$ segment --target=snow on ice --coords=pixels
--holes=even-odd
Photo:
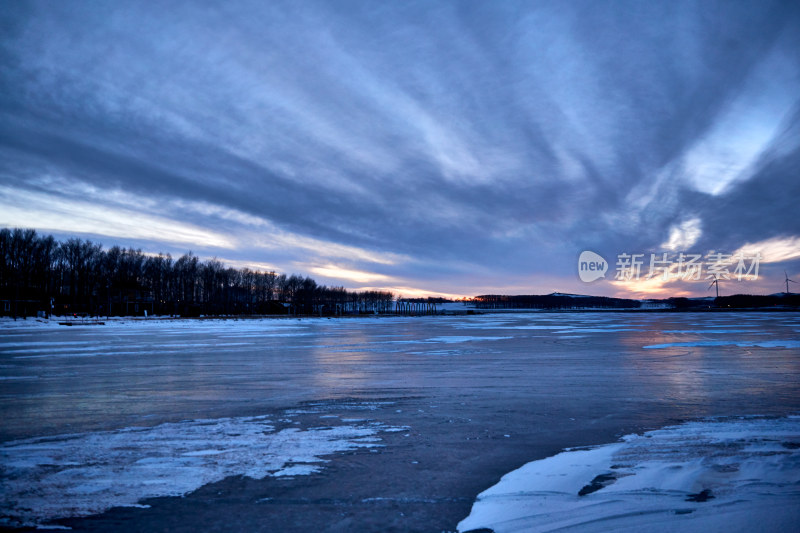
[[[58,517],[91,515],[115,506],[131,506],[146,498],[160,496],[178,496],[229,476],[242,475],[254,478],[306,475],[321,470],[322,456],[358,448],[373,448],[380,446],[378,432],[403,429],[372,423],[306,429],[288,428],[276,432],[269,419],[264,416],[183,421],[150,427],[134,427],[111,431],[41,437],[7,442],[0,445],[0,479],[4,479],[1,524],[6,526],[39,525]]]
[[[460,532],[488,528],[497,533],[526,532],[621,532],[794,531],[800,522],[800,416],[780,419],[750,418],[710,420],[669,427],[639,435],[629,435],[617,443],[585,449],[571,449],[549,458],[529,463],[503,477],[500,482],[479,495],[470,515],[457,526]]]

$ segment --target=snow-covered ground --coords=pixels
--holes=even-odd
[[[479,495],[470,515],[459,524],[459,532],[487,528],[497,533],[533,532],[711,532],[797,531],[800,520],[800,416],[777,419],[749,418],[699,421],[625,437],[618,443],[586,449],[567,450],[553,457],[529,463],[503,477],[500,482]]]

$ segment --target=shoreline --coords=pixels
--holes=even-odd
[[[49,318],[35,317],[0,317],[0,327],[6,324],[30,324],[35,323],[64,325],[69,321],[72,326],[87,325],[97,325],[99,320],[113,325],[128,322],[147,322],[210,321],[301,320],[308,319],[329,320],[344,319],[416,318],[425,317],[429,318],[444,317],[521,314],[530,315],[544,314],[631,313],[635,314],[734,313],[800,313],[800,308],[710,308],[639,309],[633,308],[612,309],[607,308],[563,309],[475,309],[471,308],[464,311],[448,311],[432,313],[409,314],[395,313],[331,315],[292,315],[214,315],[197,317],[160,315],[142,316],[91,316],[84,319],[78,318],[72,319],[67,315],[53,315]]]

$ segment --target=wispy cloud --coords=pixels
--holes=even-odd
[[[0,215],[0,225],[5,226],[32,227],[47,231],[84,234],[98,234],[115,237],[185,245],[199,245],[224,249],[236,248],[239,244],[231,235],[221,234],[202,227],[183,223],[169,218],[143,214],[137,211],[110,206],[89,201],[68,200],[54,195],[16,190],[0,185],[0,197],[5,205]]]
[[[800,236],[794,236],[792,237],[776,237],[753,243],[747,243],[735,251],[733,255],[756,256],[754,255],[759,254],[763,263],[778,263],[800,259]]]
[[[690,3],[480,2],[278,2],[172,2],[156,11],[146,4],[14,2],[3,11],[0,90],[0,224],[142,241],[149,248],[178,246],[289,271],[296,263],[319,269],[335,264],[342,282],[428,287],[427,282],[528,292],[567,289],[574,281],[574,258],[583,248],[614,252],[689,247],[736,249],[780,236],[800,236],[793,198],[799,197],[800,140],[800,9],[791,2]],[[621,290],[607,282],[591,289],[611,294]],[[388,276],[360,282],[356,275]]]
[[[334,265],[308,267],[309,271],[319,276],[341,280],[352,281],[360,283],[370,283],[378,281],[389,281],[392,277],[381,274],[344,268]]]

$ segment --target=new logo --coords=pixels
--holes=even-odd
[[[608,264],[603,257],[596,253],[591,251],[584,251],[579,255],[578,266],[578,271],[580,279],[584,282],[591,282],[604,277],[608,269]]]

